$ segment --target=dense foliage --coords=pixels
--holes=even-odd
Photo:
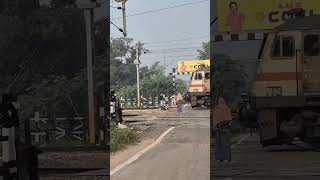
[[[136,65],[133,64],[133,60],[135,59],[135,52],[134,47],[139,47],[139,52],[140,56],[144,52],[148,52],[148,50],[143,47],[143,43],[139,42],[132,46],[133,39],[129,38],[111,38],[111,63],[110,72],[111,80],[110,84],[112,88],[117,90],[117,95],[120,97],[128,97],[126,98],[136,97],[137,92],[136,85]],[[186,92],[187,88],[185,82],[180,79],[176,79],[176,90],[173,86],[173,82],[171,77],[165,75],[164,68],[159,62],[155,62],[152,66],[148,67],[146,66],[140,68],[140,92],[143,97],[153,97],[161,95],[159,94],[174,95],[177,91]]]
[[[222,54],[215,54],[212,58],[214,61],[214,65],[213,82],[212,87],[213,85],[213,95],[215,98],[219,96],[223,96],[228,102],[228,104],[233,105],[236,103],[241,93],[246,92],[248,88],[247,85],[246,78],[247,80],[247,75],[245,72],[243,65],[239,61],[231,59],[229,56]]]
[[[66,116],[87,115],[87,87],[85,37],[85,29],[83,16],[80,10],[76,8],[66,8],[68,3],[56,0],[52,2],[51,6],[40,6],[40,2],[33,0],[25,0],[19,1],[15,4],[10,1],[1,4],[0,17],[0,56],[1,60],[0,67],[0,93],[9,92],[18,94],[19,100],[21,106],[20,111],[25,117],[30,117],[36,111],[46,111],[48,104],[52,104],[53,109],[50,109],[59,116]],[[107,57],[107,50],[106,31],[102,27],[95,37],[99,44],[96,44],[98,50],[94,68],[95,72],[97,94],[101,94],[101,87],[103,83],[109,76]],[[106,21],[102,20],[96,22],[96,26],[105,27]],[[26,5],[26,9],[20,7]]]

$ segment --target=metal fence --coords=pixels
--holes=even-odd
[[[146,98],[141,98],[141,103],[140,107],[155,107],[160,107],[160,102],[159,97],[150,97]],[[137,105],[137,98],[131,97],[133,98],[120,97],[119,102],[120,102],[120,106],[124,108],[129,107],[136,107]]]
[[[52,143],[59,141],[67,142],[69,141],[74,142],[78,142],[80,143],[85,141],[86,135],[86,129],[87,129],[85,125],[86,119],[82,117],[59,118],[50,119],[50,123],[48,117],[40,117],[40,112],[35,112],[34,117],[30,119],[30,124],[32,140],[33,144],[37,145],[41,145],[45,144]]]
[[[37,146],[48,145],[78,145],[87,144],[88,140],[88,132],[87,117],[65,117],[61,118],[57,117],[41,117],[40,112],[35,112],[34,117],[30,118],[30,128],[31,132],[32,144]],[[104,117],[104,113],[100,113],[100,115],[97,120],[102,123],[106,123]],[[100,134],[99,140],[106,138],[103,134]],[[100,124],[100,129],[104,127]],[[97,132],[102,133],[101,130]]]

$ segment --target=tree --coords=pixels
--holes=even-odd
[[[198,54],[199,52],[198,59],[204,60],[209,59],[210,59],[210,42],[206,42],[208,43],[202,43],[202,50],[197,50]]]
[[[242,65],[239,61],[235,60],[232,60],[229,56],[222,54],[215,54],[213,57],[215,64],[214,62],[213,86],[213,91],[212,91],[215,98],[219,96],[223,96],[231,105],[235,103],[239,97],[241,93],[246,91],[247,89],[247,85],[246,81],[247,75],[244,70]]]
[[[179,79],[176,80],[176,90],[173,86],[173,81],[171,77],[165,75],[164,67],[160,65],[160,62],[156,62],[150,66],[150,68],[147,66],[143,67],[141,73],[141,87],[140,92],[143,97],[156,97],[160,95],[160,94],[173,95],[177,93],[177,91],[179,91],[183,93],[187,91],[187,86],[185,82],[183,80]],[[136,84],[131,84],[133,85],[127,85],[123,87],[119,88],[117,94],[122,97],[128,97],[126,98],[136,97]]]
[[[59,8],[37,7],[38,2],[34,0],[19,0],[15,10],[2,6],[0,14],[0,34],[1,38],[0,45],[0,56],[1,60],[0,69],[0,93],[2,93],[10,87],[9,91],[18,94],[21,105],[21,113],[27,117],[35,111],[39,111],[49,103],[55,107],[54,111],[60,116],[68,116],[81,115],[86,116],[87,112],[87,86],[85,30],[84,21],[82,17],[81,10],[72,8],[66,9],[63,7]],[[105,82],[109,77],[108,59],[107,43],[105,35],[105,31],[100,31],[95,37],[100,48],[94,67],[95,73],[97,80],[97,86],[101,86],[101,82]],[[27,3],[29,8],[21,10],[21,3]],[[98,22],[98,26],[104,26],[103,22]]]
[[[188,89],[187,86],[186,82],[181,79],[176,79],[175,85],[176,87],[176,92],[181,92],[182,94],[186,93]]]
[[[143,52],[148,51],[148,50],[143,47],[143,43],[139,42],[134,45],[132,45],[133,39],[131,38],[111,38],[110,44],[111,48],[110,57],[111,64],[110,71],[111,80],[110,84],[112,88],[118,89],[125,86],[129,85],[133,85],[136,84],[136,65],[133,64],[133,62],[136,57],[136,52],[134,48],[135,47],[139,47],[139,52],[140,56]]]

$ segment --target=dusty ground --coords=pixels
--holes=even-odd
[[[286,145],[280,146],[272,146],[263,148],[260,144],[259,139],[259,135],[255,133],[253,136],[247,135],[243,141],[234,144],[232,148],[232,163],[213,163],[212,179],[226,179],[249,180],[284,180],[288,179],[293,180],[315,180],[320,178],[320,157],[318,152],[303,149],[293,146]],[[214,152],[211,157],[214,158]],[[212,147],[214,151],[214,147]]]
[[[79,173],[72,175],[66,175],[52,176],[41,175],[41,180],[55,180],[70,179],[75,180],[90,179],[105,179],[108,177],[106,175],[109,170],[108,162],[109,158],[108,159],[109,154],[105,152],[47,152],[39,155],[39,168],[82,168],[103,169],[83,173]],[[122,113],[125,115],[139,115],[137,116],[128,116],[123,118],[128,124],[130,126],[137,127],[139,130],[140,142],[134,145],[130,145],[129,147],[122,151],[112,154],[110,158],[111,164],[111,169],[117,165],[125,161],[145,147],[152,143],[166,128],[153,128],[148,125],[152,124],[155,121],[160,119],[163,114],[169,111],[162,111],[158,109],[152,109],[150,110],[126,110]],[[143,122],[147,122],[147,126],[141,125],[134,125],[138,122],[139,123]],[[174,110],[170,110],[170,112],[174,112]]]
[[[176,127],[168,134],[167,134],[161,142],[144,154],[136,161],[120,170],[111,177],[112,180],[138,179],[141,180],[183,180],[195,180],[209,180],[210,178],[209,173],[210,158],[209,117],[209,111],[202,109],[197,110],[186,107],[183,114],[176,114],[174,109],[168,111],[160,112],[158,116],[161,118],[157,120],[134,122],[129,124],[151,131],[145,131],[155,135],[156,130],[162,128],[162,132],[171,127]]]
[[[111,169],[115,168],[118,165],[124,162],[135,154],[154,142],[163,132],[168,129],[165,127],[152,127],[152,125],[158,121],[166,114],[174,114],[176,110],[172,109],[166,111],[162,111],[159,109],[151,109],[147,110],[124,110],[123,115],[139,115],[137,116],[130,116],[124,117],[124,120],[128,126],[134,127],[139,129],[139,137],[140,141],[138,143],[129,146],[123,150],[115,153],[112,153],[110,159],[110,165]]]

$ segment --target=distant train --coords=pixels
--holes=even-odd
[[[201,106],[205,106],[209,107],[210,105],[210,67],[200,67],[197,71],[193,72],[190,81],[188,91],[188,96],[189,96],[192,108]]]

